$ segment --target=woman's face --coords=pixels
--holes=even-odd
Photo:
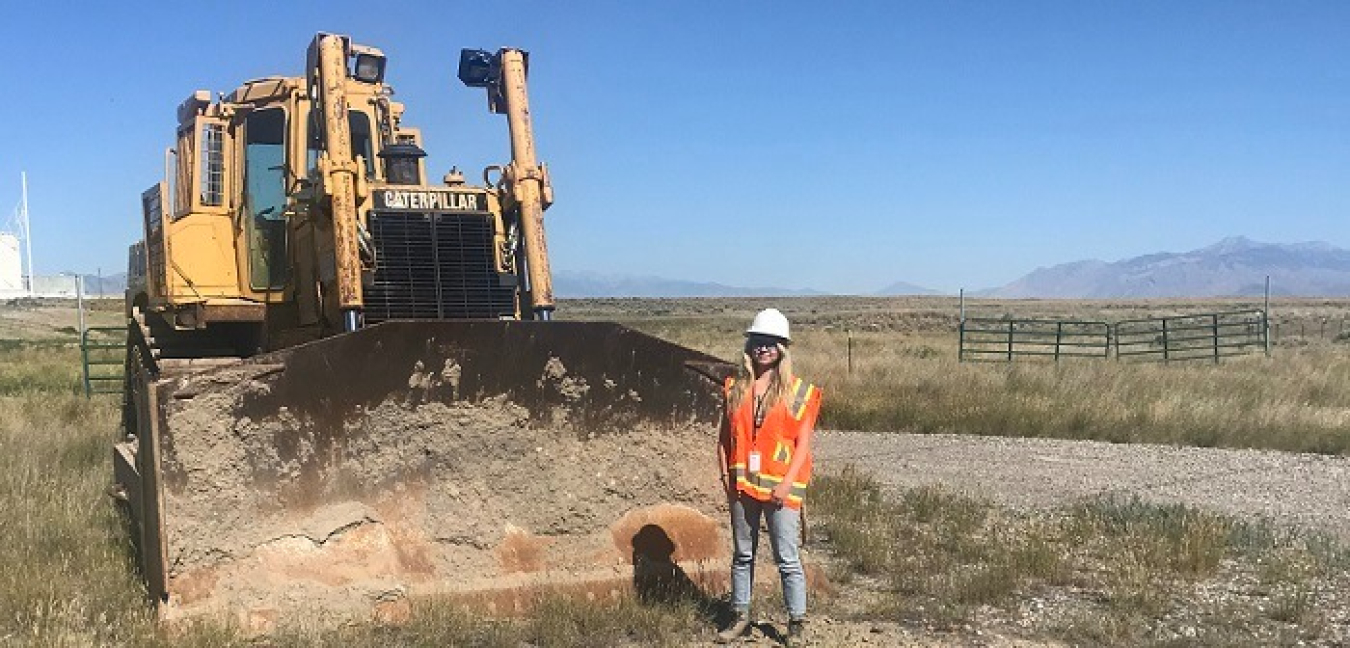
[[[781,358],[778,339],[768,336],[751,335],[747,340],[746,350],[754,365],[758,368],[765,369],[776,365]]]

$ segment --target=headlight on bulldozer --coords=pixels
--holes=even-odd
[[[484,50],[462,49],[458,72],[458,77],[467,87],[486,87],[493,79],[494,58],[492,54]]]
[[[382,56],[369,53],[357,53],[353,73],[353,77],[359,81],[372,84],[381,82],[384,74],[386,59]]]

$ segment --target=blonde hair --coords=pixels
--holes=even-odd
[[[789,351],[783,343],[777,345],[780,360],[767,371],[772,372],[769,385],[765,393],[764,412],[780,402],[786,402],[790,397],[793,368]],[[753,362],[749,352],[743,349],[741,366],[737,369],[734,386],[729,396],[728,409],[733,412],[739,409],[746,399],[751,397],[755,379]]]

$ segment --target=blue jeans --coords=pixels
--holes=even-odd
[[[775,562],[779,571],[786,608],[791,618],[800,618],[806,615],[806,583],[799,552],[800,524],[800,510],[754,499],[739,493],[731,503],[733,554],[731,569],[732,593],[731,605],[739,612],[747,612],[750,606],[755,559],[759,538],[760,517],[765,519]]]

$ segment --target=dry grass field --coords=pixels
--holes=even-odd
[[[1272,325],[1277,331],[1272,359],[1260,354],[1212,363],[1198,360],[1165,364],[1079,359],[1064,362],[962,363],[957,360],[958,305],[954,297],[878,298],[825,297],[813,298],[734,300],[588,300],[566,311],[573,317],[615,320],[730,360],[739,355],[740,334],[757,309],[777,305],[789,315],[794,325],[794,359],[805,374],[826,389],[822,426],[837,429],[1080,439],[1268,449],[1341,454],[1350,451],[1350,348],[1340,333],[1350,313],[1350,300],[1278,300],[1272,304]],[[1228,300],[1111,303],[1025,300],[966,301],[967,316],[1107,321],[1260,307],[1260,303]]]
[[[829,567],[837,591],[815,605],[825,622],[821,645],[849,645],[879,628],[876,643],[999,644],[998,637],[1055,645],[1333,645],[1347,638],[1336,611],[1350,609],[1346,551],[1330,540],[1180,508],[1110,500],[1034,515],[927,488],[888,499],[866,475],[846,471],[818,481],[813,496],[822,517],[813,550]],[[798,366],[828,391],[824,426],[881,431],[980,433],[1265,448],[1344,454],[1350,449],[1350,347],[1335,340],[1350,302],[1280,301],[1273,308],[1282,333],[1272,358],[1257,356],[1220,364],[1150,365],[1098,361],[1057,364],[960,364],[955,359],[957,306],[951,298],[803,298],[784,300],[590,300],[562,304],[568,319],[612,319],[728,359],[738,354],[741,331],[757,309],[774,304],[793,318]],[[117,433],[116,397],[82,397],[73,311],[69,304],[0,304],[0,584],[0,646],[327,645],[521,646],[702,645],[712,637],[705,611],[690,603],[648,606],[632,602],[602,605],[547,600],[528,619],[480,619],[432,601],[420,603],[410,623],[399,627],[293,628],[271,638],[251,640],[226,627],[188,627],[169,634],[154,626],[132,566],[126,529],[105,491],[110,481],[109,445]],[[970,315],[1116,319],[1232,308],[1233,302],[1112,304],[1028,301],[967,303]],[[117,324],[120,305],[100,302],[90,316],[94,324]]]

